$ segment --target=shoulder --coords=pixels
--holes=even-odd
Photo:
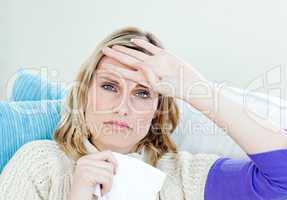
[[[159,161],[159,164],[175,164],[183,167],[187,165],[209,165],[213,163],[218,159],[220,158],[220,156],[215,154],[203,153],[193,153],[186,151],[179,151],[175,153],[165,153],[161,158]]]
[[[196,153],[194,154],[190,152],[184,151],[179,151],[175,153],[165,153],[160,159],[157,164],[157,168],[162,169],[162,170],[172,174],[176,172],[181,174],[184,175],[185,173],[190,174],[196,173],[200,176],[203,175],[207,175],[209,171],[213,165],[220,157],[220,156],[215,154],[201,153]]]
[[[59,157],[63,157],[64,156],[64,152],[62,151],[61,150],[58,145],[54,140],[34,140],[23,145],[17,150],[14,156],[23,158],[27,159],[32,158],[30,159],[43,160],[50,161],[50,159],[54,159]]]
[[[16,151],[15,155],[20,154],[27,154],[32,155],[43,152],[50,152],[54,150],[57,146],[57,144],[55,141],[51,140],[44,139],[46,140],[36,140],[28,142],[23,145]]]
[[[174,188],[175,184],[176,185],[181,187],[177,189],[183,191],[186,199],[203,199],[205,185],[209,171],[217,159],[219,159],[219,156],[215,154],[197,153],[194,154],[186,151],[180,151],[176,153],[168,153],[164,154],[157,164],[157,167],[163,171],[168,175],[167,180],[165,184],[165,188]]]
[[[61,169],[73,163],[60,148],[57,143],[53,140],[36,140],[27,143],[21,146],[16,152],[10,160],[5,167],[3,171],[7,170],[7,168],[15,167],[19,167],[27,169],[33,173],[33,172],[41,170],[41,172],[50,173],[61,173]]]
[[[0,177],[0,196],[7,197],[4,199],[22,199],[22,196],[31,197],[30,199],[48,199],[49,193],[53,188],[60,188],[61,180],[70,174],[71,165],[67,157],[63,151],[61,151],[57,143],[51,140],[34,140],[36,141],[29,142],[21,146],[16,152],[6,165],[3,170]]]
[[[164,154],[157,164],[157,168],[158,168],[164,171],[168,174],[174,176],[178,176],[183,177],[182,181],[184,182],[186,181],[190,183],[185,183],[189,185],[194,181],[200,181],[200,185],[203,185],[213,164],[221,157],[215,154],[203,153],[196,153],[194,154],[190,152],[184,151],[180,151],[176,153],[168,153]],[[195,183],[193,184],[199,184],[197,183],[193,182]],[[190,180],[192,179],[193,181]]]

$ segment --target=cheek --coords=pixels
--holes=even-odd
[[[147,119],[149,119],[153,117],[156,110],[157,110],[158,104],[158,98],[144,99],[142,99],[138,97],[132,96],[130,99],[129,104],[131,111],[132,114],[138,118]]]
[[[87,105],[86,110],[86,114],[85,116],[88,127],[93,131],[91,132],[100,132],[95,130],[101,129],[102,124],[100,123],[103,121],[107,120],[106,118],[108,117],[111,112],[113,104],[115,101],[113,96],[109,95],[107,95],[107,92],[103,91],[102,92],[100,88],[93,88],[95,89],[89,91],[88,94]]]
[[[149,126],[151,122],[154,117],[155,114],[158,106],[158,99],[152,99],[148,100],[141,100],[137,101],[137,103],[136,112],[134,112],[135,116],[134,118],[137,119],[141,119],[141,124],[149,124]]]
[[[152,120],[153,120],[155,114],[155,110],[150,109],[148,113],[148,110],[144,113],[137,114],[133,116],[133,123],[135,128],[136,126],[136,130],[137,134],[142,135],[146,135],[148,132],[150,128]]]

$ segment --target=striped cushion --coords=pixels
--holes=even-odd
[[[46,139],[52,139],[52,136],[60,119],[61,99],[65,96],[65,91],[59,83],[53,83],[41,77],[41,76],[30,73],[27,70],[21,69],[17,72],[16,78],[13,84],[9,99],[9,102],[3,101],[0,102],[0,139],[1,143],[0,150],[0,173],[5,165],[17,150],[19,148],[24,144],[33,140]]]
[[[48,99],[50,100],[63,98],[65,94],[65,91],[63,87],[59,82],[55,83],[53,83],[44,78],[39,75],[37,75],[30,73],[27,70],[21,69],[17,72],[16,78],[13,84],[11,93],[9,98],[7,98],[11,101],[32,101],[44,99]]]
[[[55,130],[60,119],[61,101],[59,100],[44,100],[40,101],[26,101],[12,102],[0,101],[0,139],[1,143],[0,150],[0,173],[5,165],[16,151],[20,147],[24,144],[33,140],[44,139],[52,139],[52,135]]]

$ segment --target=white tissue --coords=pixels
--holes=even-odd
[[[141,161],[135,158],[114,152],[113,152],[118,162],[118,169],[116,174],[113,179],[113,182],[111,190],[103,196],[101,196],[101,192],[99,184],[95,187],[95,195],[97,195],[99,200],[155,200],[158,192],[159,192],[163,184],[166,177],[166,174],[156,168]]]

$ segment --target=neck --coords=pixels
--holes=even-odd
[[[91,138],[89,139],[92,144],[100,151],[111,150],[109,151],[117,152],[123,154],[128,154],[136,152],[136,145],[134,145],[130,147],[120,148],[116,146],[106,145],[102,144],[95,140],[92,139],[94,138]]]

